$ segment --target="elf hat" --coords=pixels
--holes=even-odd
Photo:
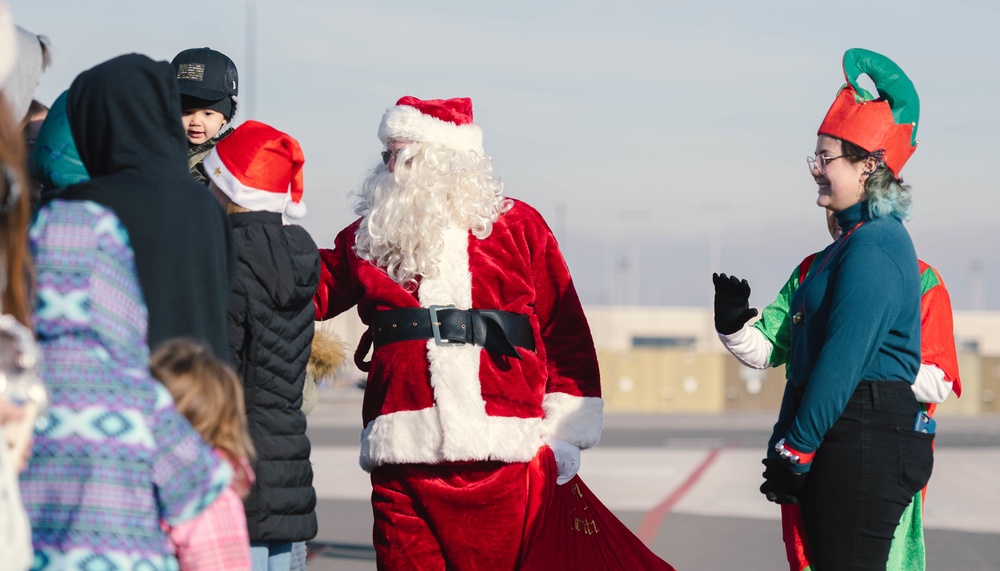
[[[211,181],[236,204],[252,211],[265,211],[283,213],[290,218],[302,218],[307,212],[302,200],[304,156],[298,142],[292,137],[265,124],[251,120],[242,124],[214,147],[204,161],[204,166]]]
[[[907,161],[912,156],[918,143],[916,138],[919,115],[919,100],[913,84],[899,66],[883,55],[865,49],[855,48],[846,51],[843,60],[844,75],[848,82],[842,87],[818,130],[818,135],[825,135],[848,141],[871,153],[883,152],[882,160],[896,178]],[[874,83],[879,94],[877,99],[858,84],[858,78],[865,73]]]
[[[410,96],[404,96],[397,101],[396,105],[386,110],[378,130],[378,136],[384,145],[391,139],[406,141],[437,144],[461,152],[471,151],[484,156],[483,135],[481,128],[473,122],[472,101],[468,98],[457,98],[442,100],[423,100]]]

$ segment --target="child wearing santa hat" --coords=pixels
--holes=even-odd
[[[296,219],[306,214],[303,202],[303,154],[296,139],[263,123],[249,120],[219,142],[204,161],[209,187],[229,215],[238,252],[239,280],[230,294],[228,309],[230,361],[241,377],[247,397],[247,417],[251,438],[258,454],[253,468],[258,476],[245,502],[254,569],[290,569],[293,545],[313,538],[317,533],[316,503],[305,417],[301,409],[304,380],[314,329],[312,298],[319,282],[319,256],[317,247],[303,227],[283,224],[283,216]]]

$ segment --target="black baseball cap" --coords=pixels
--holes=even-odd
[[[187,49],[177,54],[171,63],[175,71],[181,95],[208,101],[215,101],[238,96],[238,74],[236,66],[230,58],[219,52],[206,47]]]

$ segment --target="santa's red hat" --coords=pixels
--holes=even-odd
[[[266,211],[283,213],[290,218],[302,218],[306,213],[306,208],[302,200],[304,156],[298,142],[294,138],[267,125],[256,121],[246,121],[216,145],[204,161],[204,166],[211,181],[236,204],[251,211]]]
[[[818,135],[825,135],[848,141],[871,153],[882,152],[882,160],[897,179],[902,167],[914,152],[918,142],[916,138],[919,115],[919,99],[913,84],[899,66],[883,55],[865,49],[855,48],[846,51],[843,60],[844,75],[848,82],[842,87],[818,130]],[[875,85],[879,95],[878,99],[859,85],[858,78],[863,74],[868,75]]]
[[[397,101],[396,105],[386,110],[378,130],[378,136],[384,145],[391,139],[406,141],[438,144],[457,151],[464,152],[471,151],[484,156],[482,129],[473,122],[472,101],[468,98],[457,98],[442,100],[423,100],[410,96],[404,96]]]

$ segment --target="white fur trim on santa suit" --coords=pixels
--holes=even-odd
[[[549,435],[584,448],[596,445],[601,433],[603,401],[599,398],[584,398],[561,393],[550,393],[544,397],[545,419],[487,415],[479,374],[483,348],[472,345],[438,346],[432,338],[426,345],[435,405],[426,409],[385,413],[370,422],[362,432],[360,464],[367,472],[382,464],[424,463],[432,464],[444,461],[493,460],[508,462],[530,462]],[[460,310],[472,307],[472,279],[468,254],[470,231],[460,228],[448,228],[444,233],[444,250],[441,255],[438,275],[421,281],[417,296],[422,306],[454,304]]]
[[[451,460],[493,460],[511,463],[531,461],[544,442],[540,437],[542,418],[530,418],[477,416],[468,425],[473,432],[455,435],[444,430],[441,416],[450,416],[439,407],[435,406],[421,410],[397,412],[381,416],[370,423],[361,434],[360,466],[367,472],[383,464],[408,464],[412,463],[433,464]],[[445,440],[459,440],[462,447],[473,451],[456,457],[454,443],[448,446],[449,454],[445,454]]]
[[[378,129],[378,136],[384,145],[391,139],[406,141],[439,144],[451,149],[464,152],[471,151],[484,156],[482,128],[473,123],[459,125],[424,114],[412,106],[402,105],[388,108]]]
[[[603,399],[595,397],[581,397],[563,393],[553,392],[545,395],[542,404],[546,414],[542,426],[542,439],[547,440],[553,438],[573,444],[582,449],[593,447],[599,442],[603,423]]]
[[[290,192],[280,193],[263,190],[244,185],[227,167],[217,152],[217,148],[213,148],[203,163],[209,179],[234,203],[251,211],[259,212],[263,211],[279,213],[283,213],[290,218],[302,218],[306,213],[306,208],[303,201],[295,203],[290,200]]]

